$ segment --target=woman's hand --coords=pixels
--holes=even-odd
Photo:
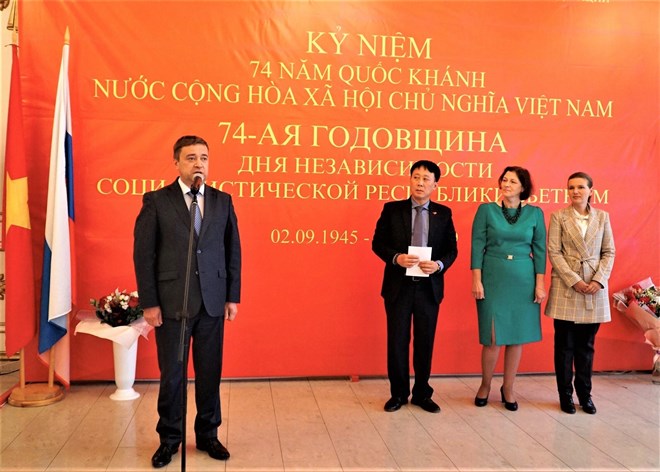
[[[584,290],[588,287],[586,283],[582,280],[579,281],[571,287],[577,292],[580,293],[585,293]]]
[[[545,299],[547,294],[546,293],[544,282],[544,274],[536,274],[535,279],[535,292],[534,303],[542,303]]]
[[[603,288],[598,282],[592,281],[588,284],[581,280],[573,286],[574,290],[580,293],[593,295]]]
[[[485,294],[482,282],[481,275],[481,269],[472,269],[472,294],[475,299],[480,300],[485,298]]]
[[[538,284],[535,288],[535,295],[534,302],[539,304],[543,302],[543,301],[546,297],[546,292],[544,287],[542,286],[538,286]]]
[[[588,294],[594,294],[596,293],[604,287],[599,283],[595,281],[591,281],[588,285],[587,289],[585,289],[585,293]]]
[[[485,298],[484,290],[483,285],[481,281],[473,281],[472,288],[472,295],[473,295],[475,299],[480,300]]]

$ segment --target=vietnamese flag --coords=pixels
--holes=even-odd
[[[7,126],[6,155],[5,161],[4,212],[5,283],[6,353],[12,355],[27,345],[36,336],[36,320],[33,261],[30,218],[28,203],[28,182],[22,113],[22,105],[17,45],[12,43],[12,64]]]

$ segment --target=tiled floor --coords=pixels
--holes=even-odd
[[[637,471],[660,470],[660,385],[652,384],[650,374],[596,374],[593,395],[599,413],[591,417],[580,410],[574,416],[560,412],[552,375],[519,376],[515,387],[520,410],[509,413],[498,400],[499,382],[494,385],[487,408],[476,408],[473,403],[479,377],[436,377],[432,381],[442,412],[434,416],[408,404],[396,413],[385,413],[381,407],[388,396],[388,383],[385,379],[339,380],[294,380],[224,381],[222,388],[223,422],[219,436],[233,454],[228,462],[220,462],[195,449],[192,423],[194,415],[192,383],[189,394],[190,399],[186,471],[420,471],[559,470]],[[109,399],[114,384],[74,385],[63,401],[46,407],[18,408],[7,405],[0,409],[0,471],[151,471],[150,458],[159,443],[155,432],[157,383],[136,383],[141,398],[120,403]],[[180,451],[167,468],[160,470],[180,470]]]
[[[7,391],[19,382],[19,360],[10,360],[0,359],[0,399],[2,394]]]

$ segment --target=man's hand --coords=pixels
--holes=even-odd
[[[149,325],[156,327],[162,326],[162,316],[160,306],[152,307],[143,309],[143,316]]]
[[[421,261],[420,263],[419,261],[419,266],[423,273],[428,274],[432,274],[438,271],[439,269],[439,265],[434,261]]]
[[[233,321],[237,315],[238,311],[238,303],[228,302],[225,305],[225,320]]]
[[[414,266],[419,263],[420,260],[418,255],[401,254],[397,257],[396,262],[397,264],[405,268],[410,268]]]

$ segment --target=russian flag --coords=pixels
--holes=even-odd
[[[67,29],[63,51],[56,98],[51,147],[42,280],[39,333],[39,353],[42,354],[56,346],[54,371],[58,378],[68,386],[70,377],[69,370],[68,327],[68,315],[72,309],[74,273],[72,269],[73,253],[74,193],[72,147],[71,114],[68,75],[69,51],[69,34]]]

